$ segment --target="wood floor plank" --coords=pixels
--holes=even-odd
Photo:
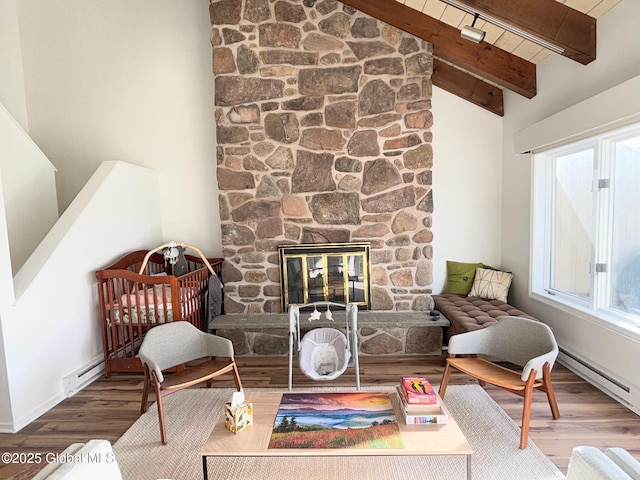
[[[559,364],[551,374],[561,415],[560,419],[553,420],[544,392],[534,392],[530,430],[530,438],[565,474],[572,448],[579,445],[591,445],[602,449],[612,446],[627,448],[636,458],[640,459],[640,417]],[[101,378],[73,396],[65,400],[16,434],[0,434],[0,452],[21,453],[61,453],[70,443],[87,441],[93,438],[103,438],[114,442],[140,417],[140,403],[142,388],[142,374],[114,374],[110,379]],[[400,375],[426,375],[435,383],[439,383],[445,363],[445,356],[404,356],[360,357],[362,385],[397,385]],[[244,388],[287,388],[288,376],[288,357],[239,357],[237,361]],[[521,421],[522,398],[488,385],[486,391],[518,425]],[[294,387],[341,386],[355,386],[355,376],[352,367],[333,382],[315,382],[306,378],[296,366],[293,381]],[[7,465],[0,463],[0,479],[29,480],[43,465]],[[449,384],[473,384],[475,380],[454,371]],[[230,388],[234,386],[231,375],[215,379],[213,387]]]

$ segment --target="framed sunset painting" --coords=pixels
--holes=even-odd
[[[314,393],[283,393],[268,447],[273,449],[296,448],[362,448],[366,449],[379,448],[383,449],[404,448],[402,439],[388,392],[318,392]]]

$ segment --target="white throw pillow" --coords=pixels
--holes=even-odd
[[[513,274],[496,270],[477,268],[473,284],[468,296],[473,297],[479,297],[487,299],[494,299],[507,302],[507,297],[512,280]]]

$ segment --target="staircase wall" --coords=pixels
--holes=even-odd
[[[17,272],[47,233],[58,218],[55,178],[55,168],[43,153],[2,104],[0,104],[0,171],[2,175],[2,194],[4,198],[12,272]]]

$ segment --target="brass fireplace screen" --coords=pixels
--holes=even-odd
[[[278,247],[280,263],[283,311],[288,311],[288,306],[294,304],[301,305],[321,301],[329,301],[341,303],[356,303],[360,309],[370,309],[369,269],[370,245],[367,241],[354,243],[308,244],[282,246]]]

